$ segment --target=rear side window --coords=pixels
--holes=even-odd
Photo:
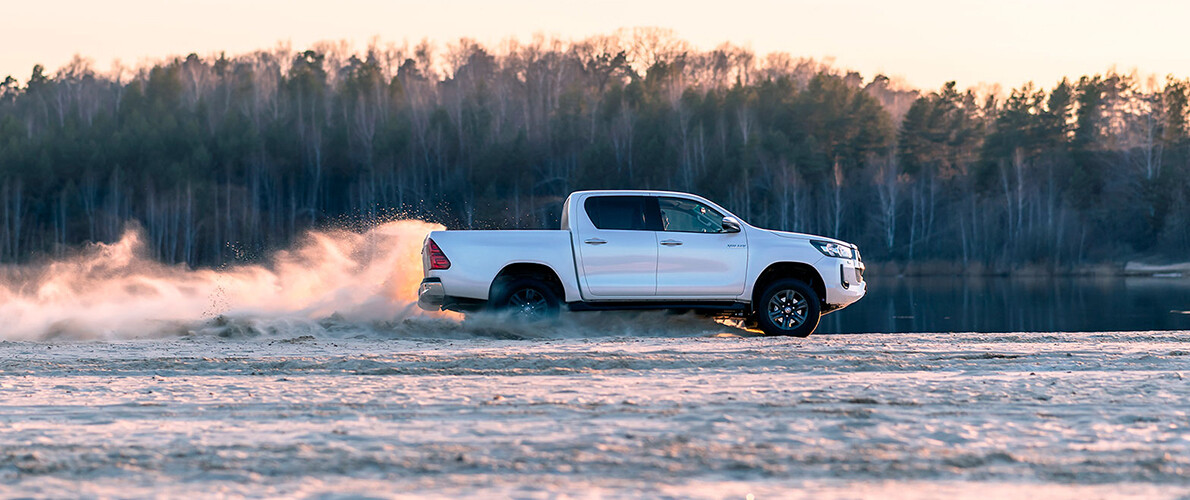
[[[596,228],[603,230],[653,230],[660,225],[655,199],[644,196],[600,196],[588,198],[584,203],[584,207],[588,216]]]

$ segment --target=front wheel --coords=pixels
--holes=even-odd
[[[776,335],[802,337],[808,337],[818,326],[821,313],[820,299],[815,291],[805,282],[793,279],[784,279],[771,284],[760,297],[758,303],[754,305],[755,309],[754,318],[761,330],[767,335]]]
[[[520,278],[501,284],[499,294],[494,303],[495,308],[498,312],[507,314],[510,319],[522,321],[534,321],[553,317],[558,314],[561,302],[552,288],[546,284],[531,278]]]

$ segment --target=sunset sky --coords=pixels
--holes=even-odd
[[[867,77],[880,72],[900,77],[917,87],[934,88],[953,78],[962,88],[988,82],[1014,86],[1029,80],[1048,86],[1063,76],[1102,72],[1113,66],[1124,72],[1136,68],[1143,74],[1190,76],[1190,51],[1186,51],[1185,20],[1190,18],[1190,2],[1163,0],[1102,1],[1098,0],[901,1],[857,0],[612,1],[532,0],[477,1],[277,0],[44,0],[8,4],[0,21],[5,46],[0,52],[0,77],[11,74],[25,81],[34,63],[57,69],[78,52],[104,71],[117,59],[127,66],[193,52],[204,55],[224,51],[235,54],[272,46],[286,40],[297,50],[319,40],[348,40],[361,49],[372,37],[398,43],[428,38],[442,45],[464,35],[492,45],[509,36],[527,39],[536,33],[572,38],[609,33],[620,27],[655,26],[669,28],[701,49],[711,48],[725,41],[750,46],[759,53],[783,51],[799,57],[834,58],[837,66],[857,69]]]

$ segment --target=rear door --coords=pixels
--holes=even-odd
[[[703,203],[693,199],[661,196],[658,200],[662,230],[656,233],[658,246],[657,286],[656,295],[660,297],[718,299],[733,298],[743,293],[748,261],[747,237],[744,232],[727,233],[722,230],[723,214]]]
[[[658,247],[655,230],[660,226],[654,198],[638,195],[592,195],[583,200],[581,209],[586,216],[576,218],[577,256],[587,294],[597,298],[623,298],[650,297],[655,294]]]

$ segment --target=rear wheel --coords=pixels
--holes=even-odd
[[[819,323],[821,312],[820,300],[816,292],[805,282],[794,279],[784,279],[771,284],[764,292],[755,306],[754,319],[762,331],[767,335],[777,335],[801,337],[807,337],[815,330]]]
[[[532,278],[516,278],[500,284],[500,289],[494,304],[496,311],[506,314],[512,319],[523,321],[535,321],[553,317],[558,314],[561,302],[552,288],[547,284]]]

